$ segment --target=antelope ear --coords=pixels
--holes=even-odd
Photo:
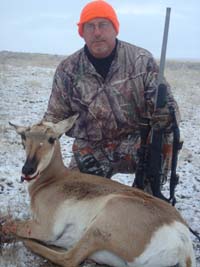
[[[76,114],[72,116],[65,120],[61,121],[56,124],[55,123],[53,128],[55,132],[58,137],[70,130],[73,126],[75,122],[79,116],[79,114]]]
[[[16,132],[21,135],[25,133],[26,131],[30,129],[30,127],[18,126],[10,122],[9,123],[10,125],[15,128]]]

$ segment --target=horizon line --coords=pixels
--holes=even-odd
[[[69,55],[56,53],[52,53],[38,52],[34,52],[20,51],[4,50],[0,50],[0,53],[8,53],[29,54],[46,55],[55,56],[59,56],[63,57],[65,56],[69,56],[70,54]],[[169,61],[172,60],[185,61],[189,61],[200,62],[200,58],[188,57],[168,57],[165,59]],[[154,56],[155,60],[159,61],[160,59],[156,57],[155,58]]]

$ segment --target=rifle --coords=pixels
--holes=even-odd
[[[173,107],[170,107],[170,112],[173,122],[172,128],[173,136],[173,140],[172,163],[171,167],[170,188],[170,197],[166,198],[161,191],[161,182],[163,179],[162,167],[163,165],[163,157],[162,153],[163,139],[165,129],[155,130],[152,129],[152,133],[150,143],[147,141],[149,134],[151,130],[150,124],[148,119],[142,118],[140,125],[141,145],[138,151],[139,160],[136,171],[135,179],[133,185],[143,190],[145,189],[146,183],[150,183],[152,194],[157,197],[162,199],[175,205],[176,201],[175,196],[175,188],[178,183],[179,178],[176,172],[178,157],[178,153],[182,146],[180,139],[180,133],[178,125]],[[158,87],[156,93],[155,110],[165,107],[166,101],[167,87],[163,82],[166,53],[168,34],[171,8],[167,8],[166,13],[165,24],[161,54],[160,64],[158,76]]]

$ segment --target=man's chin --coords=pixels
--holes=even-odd
[[[104,58],[108,56],[109,56],[110,53],[109,52],[107,48],[103,47],[99,47],[101,46],[93,48],[91,52],[94,57],[99,58]]]

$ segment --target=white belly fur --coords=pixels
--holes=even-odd
[[[106,251],[100,251],[90,256],[90,258],[100,264],[107,264],[111,266],[120,267],[160,267],[173,266],[178,263],[182,266],[186,266],[185,261],[189,255],[193,255],[191,259],[193,263],[192,266],[195,266],[195,262],[194,257],[192,246],[189,236],[189,232],[186,226],[178,222],[176,222],[169,226],[166,225],[160,228],[153,236],[150,243],[147,246],[144,252],[137,258],[132,262],[125,262],[124,260],[110,252]]]
[[[195,262],[193,253],[192,244],[189,237],[190,233],[187,227],[181,223],[175,222],[170,225],[165,225],[158,229],[153,235],[149,244],[147,244],[146,248],[142,254],[131,262],[127,262],[111,252],[103,250],[92,254],[89,258],[100,264],[106,264],[111,266],[120,267],[163,267],[176,265],[178,263],[183,264],[180,266],[185,266],[184,262],[189,255],[193,255],[192,261]],[[99,198],[99,202],[96,198],[94,205],[91,205],[90,200],[79,202],[75,200],[68,200],[60,206],[55,215],[56,223],[54,226],[53,231],[55,238],[51,243],[58,246],[68,249],[78,242],[87,228],[89,228],[94,218],[104,206],[109,199],[103,199]],[[192,266],[196,266],[194,262]],[[134,236],[132,240],[134,241]]]
[[[108,200],[110,196],[107,198],[103,198],[99,197],[99,199],[95,199],[94,205],[90,205],[92,200],[81,201],[81,202],[72,199],[70,200],[66,200],[59,208],[55,215],[55,222],[53,229],[53,235],[55,238],[48,244],[54,244],[54,245],[69,249],[71,247],[80,240],[83,234],[90,225],[93,219],[105,205]]]

